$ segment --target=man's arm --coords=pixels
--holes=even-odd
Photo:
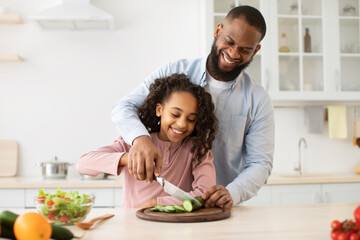
[[[230,183],[225,187],[229,191],[235,205],[245,201],[256,195],[258,191],[266,182],[271,173],[272,168],[274,148],[274,119],[272,102],[269,96],[266,93],[262,99],[256,107],[256,113],[254,119],[249,128],[244,138],[244,142],[245,146],[243,156],[245,163],[244,168],[240,174]]]

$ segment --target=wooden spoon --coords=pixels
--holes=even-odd
[[[96,221],[103,220],[110,218],[114,216],[114,214],[105,214],[105,215],[94,218],[88,222],[83,222],[75,223],[73,224],[80,228],[84,230],[86,230],[90,228]]]

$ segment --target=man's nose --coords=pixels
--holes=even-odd
[[[240,50],[236,47],[234,46],[230,48],[228,52],[229,55],[232,60],[239,60],[241,59],[241,55]]]

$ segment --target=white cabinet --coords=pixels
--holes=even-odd
[[[356,203],[360,202],[360,183],[331,183],[327,184],[306,184],[272,185],[266,185],[261,188],[256,196],[241,204],[246,206],[257,205],[286,205],[307,204],[330,203],[339,203],[343,202],[350,203]]]
[[[0,208],[3,208],[7,207],[12,208],[16,208],[20,207],[23,208],[25,203],[25,196],[24,189],[0,189]]]
[[[349,102],[360,101],[360,19],[359,14],[360,0],[231,0],[213,0],[207,2],[207,18],[206,28],[207,50],[211,46],[213,38],[213,32],[217,24],[223,21],[227,13],[232,7],[242,5],[250,5],[260,10],[263,14],[267,23],[267,35],[261,43],[262,47],[257,56],[255,56],[247,71],[260,83],[267,89],[275,103],[300,101],[340,101]],[[311,50],[306,52],[304,46],[305,42],[304,37],[307,28],[309,32],[311,41]]]

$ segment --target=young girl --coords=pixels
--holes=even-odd
[[[216,119],[214,113],[214,107],[210,95],[200,86],[192,84],[184,74],[174,74],[169,77],[158,79],[150,86],[150,91],[139,111],[139,117],[148,130],[155,145],[161,151],[163,156],[161,176],[167,180],[195,197],[201,195],[208,188],[216,184],[215,169],[213,163],[213,157],[210,150],[216,133]],[[127,160],[127,155],[131,147],[121,137],[115,140],[113,144],[88,153],[81,156],[77,164],[77,169],[81,174],[94,175],[101,173],[106,173],[118,176],[123,171],[124,178],[122,207],[131,208],[156,206],[156,204],[163,205],[181,204],[181,202],[164,192],[160,184],[155,181],[151,183],[136,180],[128,171]]]

